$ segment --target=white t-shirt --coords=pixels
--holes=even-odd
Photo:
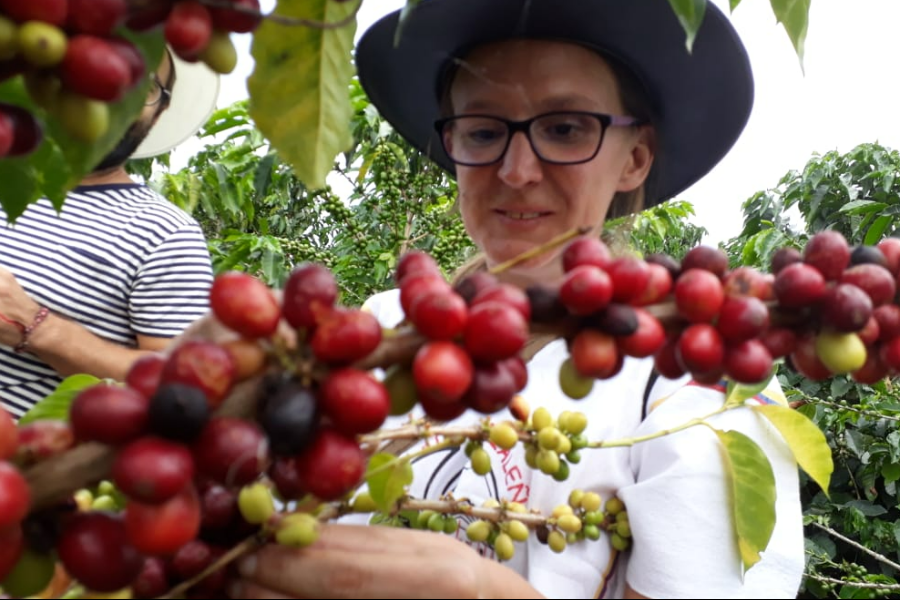
[[[506,564],[524,576],[540,593],[550,598],[622,598],[626,581],[639,593],[652,598],[796,598],[804,568],[804,540],[797,465],[778,432],[752,410],[731,410],[709,421],[720,430],[738,429],[758,442],[771,461],[777,484],[777,521],[771,541],[761,560],[743,576],[731,515],[720,443],[710,428],[700,426],[625,448],[583,449],[581,462],[570,465],[570,477],[562,483],[527,466],[521,444],[508,453],[485,444],[492,458],[493,473],[479,477],[470,468],[462,448],[438,452],[414,462],[415,479],[409,491],[413,497],[434,499],[451,490],[456,498],[466,497],[479,505],[486,497],[519,501],[548,515],[556,505],[565,503],[572,488],[598,492],[604,501],[616,494],[626,505],[632,532],[632,547],[622,554],[614,551],[605,532],[598,541],[581,541],[556,554],[531,535],[526,543],[515,543],[515,557]],[[646,419],[641,420],[643,398],[653,360],[627,358],[620,374],[612,380],[597,381],[589,397],[576,401],[562,395],[558,385],[558,369],[568,355],[564,342],[558,339],[541,349],[528,364],[529,383],[521,393],[532,409],[544,405],[554,417],[564,410],[584,412],[588,417],[588,440],[627,438],[678,425],[722,406],[723,391],[690,384],[688,378],[676,381],[659,377],[650,392]],[[393,327],[403,319],[397,289],[370,297],[364,306],[386,327]],[[467,542],[464,530],[470,519],[461,516],[458,536],[487,556],[494,556],[489,546]],[[777,386],[759,395],[763,402],[784,402]],[[469,410],[453,424],[474,424],[485,416]],[[408,416],[390,418],[385,429],[408,421]],[[513,418],[507,410],[493,416],[498,420]],[[412,414],[422,415],[419,405]]]

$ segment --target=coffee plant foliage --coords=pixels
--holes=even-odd
[[[897,484],[900,477],[900,392],[895,381],[884,380],[872,385],[857,384],[844,375],[820,382],[801,377],[781,364],[778,375],[789,400],[824,431],[836,464],[828,499],[806,476],[802,476],[806,525],[807,574],[800,597],[815,598],[837,597],[846,598],[899,597],[900,514]],[[812,234],[829,228],[840,232],[854,245],[873,245],[885,237],[896,235],[900,226],[900,152],[876,143],[863,143],[844,153],[833,151],[815,155],[801,168],[787,172],[773,188],[757,192],[743,203],[743,231],[725,244],[733,265],[743,264],[768,270],[774,252],[784,246],[803,247]]]

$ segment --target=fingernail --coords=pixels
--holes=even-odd
[[[242,585],[239,580],[232,580],[227,587],[227,594],[229,598],[242,598]]]
[[[254,555],[250,555],[241,559],[238,564],[238,570],[242,577],[252,577],[255,573],[257,566],[257,557]]]

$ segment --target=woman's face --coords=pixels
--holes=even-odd
[[[652,161],[652,133],[648,127],[609,127],[606,132],[599,152],[590,162],[568,165],[547,164],[537,157],[523,132],[514,134],[504,157],[493,165],[476,167],[456,166],[461,214],[468,232],[475,243],[486,255],[490,266],[503,262],[574,228],[587,225],[599,232],[615,192],[634,190],[644,181]],[[458,71],[450,92],[453,114],[479,113],[520,120],[550,111],[569,110],[625,115],[616,80],[606,62],[597,54],[581,47],[565,43],[529,40],[497,43],[477,49],[467,57]],[[559,250],[526,262],[521,268],[534,277],[559,276]]]

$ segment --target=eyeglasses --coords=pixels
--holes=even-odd
[[[466,166],[486,166],[501,160],[509,147],[513,134],[520,131],[525,134],[535,154],[543,161],[554,164],[576,164],[590,161],[599,153],[607,128],[615,126],[634,126],[644,124],[643,120],[631,117],[581,111],[559,111],[541,114],[526,120],[514,121],[490,115],[460,115],[437,120],[434,125],[441,139],[445,151],[454,163]]]
[[[167,105],[170,100],[172,94],[159,79],[155,72],[151,77],[152,85],[145,102],[145,106],[153,106],[164,100]]]

